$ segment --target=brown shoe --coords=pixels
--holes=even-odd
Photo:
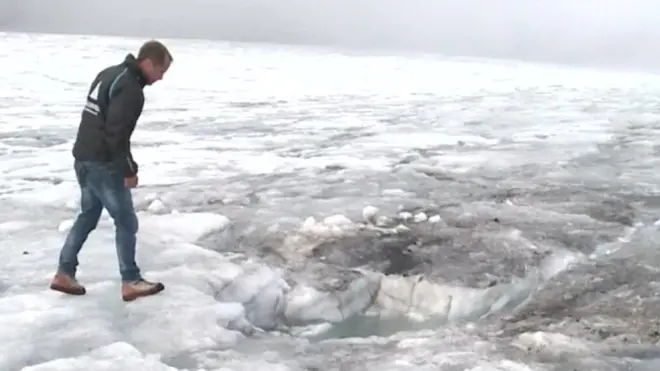
[[[122,291],[122,299],[125,301],[132,301],[138,298],[147,296],[154,295],[164,290],[164,285],[159,282],[153,283],[142,279],[130,283],[126,283],[122,284],[121,293]]]
[[[86,291],[85,287],[77,282],[75,278],[63,273],[56,274],[51,283],[50,288],[53,290],[72,295],[85,295]]]

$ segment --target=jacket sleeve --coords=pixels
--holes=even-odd
[[[137,165],[133,159],[130,149],[130,136],[132,129],[139,117],[141,110],[142,100],[138,90],[129,85],[126,85],[119,88],[117,92],[110,100],[106,117],[105,128],[106,139],[112,163],[126,178],[137,174]]]

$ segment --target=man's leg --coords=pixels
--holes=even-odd
[[[115,227],[115,235],[117,254],[122,282],[122,296],[125,301],[131,301],[143,296],[153,295],[163,290],[164,286],[160,283],[152,283],[143,279],[136,261],[136,236],[138,229],[138,222],[133,203],[131,190],[125,187],[123,176],[111,170],[106,172],[105,182],[98,193],[104,206],[114,221]]]
[[[115,184],[108,188],[104,189],[103,201],[104,205],[113,219],[115,226],[115,240],[120,271],[122,282],[133,282],[141,279],[140,270],[135,260],[136,252],[136,234],[138,230],[138,220],[134,208],[131,191],[124,187],[122,182],[120,187]]]
[[[77,180],[79,184],[81,192],[81,201],[80,199],[81,210],[68,234],[60,253],[57,273],[51,284],[51,289],[74,295],[82,295],[86,293],[84,286],[78,284],[75,278],[78,264],[78,255],[89,234],[96,228],[102,211],[102,205],[101,200],[97,197],[89,186],[87,170],[84,164],[76,161],[74,165]]]

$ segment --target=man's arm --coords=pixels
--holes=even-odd
[[[116,168],[123,174],[125,178],[131,177],[137,174],[137,166],[133,160],[130,150],[130,136],[131,130],[138,118],[141,111],[141,97],[138,90],[130,85],[126,85],[119,88],[118,92],[111,98],[106,116],[105,127],[106,138],[111,160]]]

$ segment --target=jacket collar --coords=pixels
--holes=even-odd
[[[140,68],[137,60],[133,54],[128,54],[125,58],[123,65],[127,67],[130,72],[136,77],[142,88],[146,87],[147,81],[146,77],[143,72]]]

